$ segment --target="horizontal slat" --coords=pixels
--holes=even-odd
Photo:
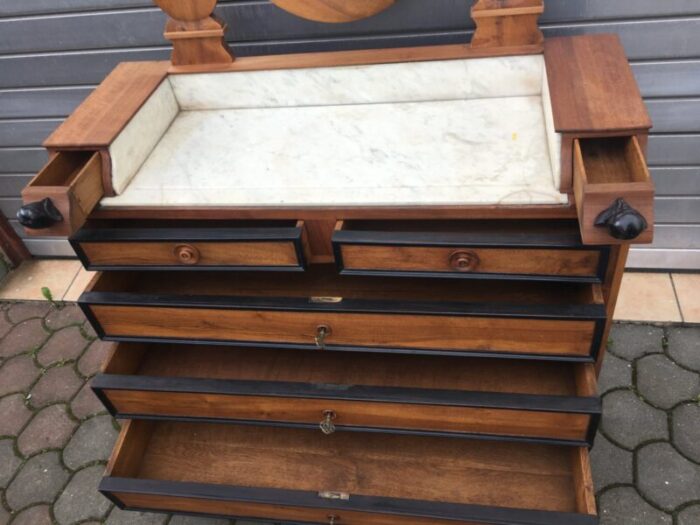
[[[11,173],[24,172],[22,173],[36,172],[48,161],[48,153],[43,148],[8,148],[6,149],[0,149],[0,173]]]
[[[700,249],[700,224],[690,224],[686,225],[655,225],[654,243],[650,246],[644,248],[667,249]]]
[[[77,88],[48,88],[17,90],[0,90],[0,119],[9,118],[39,117],[43,118],[54,117],[66,117],[92,92],[92,87],[81,87]]]
[[[650,166],[677,166],[700,165],[700,134],[696,135],[688,134],[686,135],[652,135],[649,139],[648,161]]]
[[[653,269],[658,270],[662,269],[681,270],[697,270],[700,266],[700,250],[680,249],[676,250],[636,248],[631,250],[627,263],[627,267],[631,269]]]
[[[669,100],[653,100],[647,101],[647,107],[651,116],[654,125],[652,131],[656,133],[695,133],[700,132],[700,99],[671,99]]]
[[[14,197],[20,194],[21,191],[29,182],[33,178],[34,174],[2,174],[0,177],[0,197]]]
[[[29,120],[0,120],[0,147],[38,147],[61,122],[63,119],[33,119]]]
[[[0,2],[0,17],[35,15],[51,13],[52,14],[94,10],[97,9],[108,9],[142,7],[148,7],[152,5],[152,2],[148,0],[100,0],[97,2],[94,0],[23,0],[19,1],[8,1]]]
[[[696,223],[700,222],[700,196],[698,197],[660,197],[655,200],[655,221],[658,223]]]
[[[692,97],[700,94],[700,60],[690,60],[686,61],[658,62],[650,62],[634,63],[632,66],[643,96],[648,97]]]
[[[75,254],[67,240],[62,240],[50,238],[45,239],[41,238],[34,238],[30,239],[25,239],[24,242],[27,247],[32,254],[37,257],[67,257],[74,258]]]
[[[694,167],[682,167],[652,168],[651,171],[656,187],[656,194],[659,196],[683,196],[700,194],[700,166]]]
[[[566,22],[597,20],[641,18],[665,16],[694,15],[700,15],[700,3],[694,0],[586,0],[545,0],[545,12],[542,18],[542,22]]]

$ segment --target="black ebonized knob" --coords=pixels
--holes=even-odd
[[[47,228],[59,222],[63,221],[63,216],[53,203],[50,198],[46,198],[41,201],[30,203],[21,207],[17,213],[17,219],[22,226],[32,229],[42,229]]]
[[[609,208],[599,214],[595,221],[596,227],[606,227],[613,238],[624,240],[632,240],[636,238],[649,227],[646,220],[638,211],[633,208],[622,198],[618,198]]]

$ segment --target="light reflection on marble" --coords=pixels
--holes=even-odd
[[[448,101],[204,111],[185,111],[180,113],[124,192],[116,197],[102,199],[105,207],[136,206],[225,206],[404,205],[565,204],[568,198],[555,187],[540,95],[534,96]]]
[[[178,102],[182,110],[198,110],[354,104],[468,99],[513,96],[541,95],[544,70],[543,55],[531,55],[470,59],[355,66],[245,72],[176,75],[169,77]]]

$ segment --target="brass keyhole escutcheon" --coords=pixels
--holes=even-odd
[[[331,329],[329,325],[322,324],[317,327],[316,331],[315,340],[316,346],[320,349],[325,349],[325,341],[327,337],[331,334]]]
[[[450,267],[457,271],[466,272],[474,271],[478,266],[480,262],[479,256],[475,252],[468,250],[459,250],[451,253],[449,260]]]
[[[334,410],[325,410],[323,413],[323,418],[319,425],[322,432],[326,435],[330,435],[335,433],[336,429],[335,425],[333,421],[336,419],[337,415]]]
[[[340,521],[340,517],[336,515],[329,515],[328,517],[329,523],[328,521],[329,525],[335,525]]]
[[[193,265],[198,263],[200,259],[200,255],[199,250],[195,247],[191,245],[187,244],[183,244],[175,247],[174,252],[176,257],[181,264],[189,265]]]

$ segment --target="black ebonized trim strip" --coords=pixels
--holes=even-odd
[[[521,353],[474,350],[443,350],[382,347],[374,347],[326,345],[323,351],[378,353],[384,353],[410,355],[426,355],[472,357],[483,357],[497,359],[516,359],[580,363],[595,363],[595,358],[589,355],[583,356],[560,354],[538,354],[529,352]],[[114,336],[105,334],[101,327],[90,311],[88,319],[91,323],[95,323],[95,329],[100,339],[107,341],[121,342],[183,344],[189,344],[276,349],[285,350],[320,350],[313,344],[274,343],[269,341],[244,341],[180,338],[169,338],[126,336]]]
[[[338,303],[311,303],[308,298],[282,297],[247,297],[186,295],[188,296],[142,294],[130,292],[84,292],[79,299],[79,304],[122,306],[176,308],[287,311],[309,311],[411,315],[462,316],[559,320],[606,320],[605,306],[601,304],[533,304],[422,302],[352,299],[345,299]]]
[[[598,398],[544,395],[409,388],[401,388],[355,385],[321,384],[286,382],[229,380],[194,378],[99,374],[92,380],[93,389],[123,390],[157,392],[196,393],[236,396],[253,396],[339,400],[375,403],[389,403],[499,409],[584,414],[598,414],[602,409]]]
[[[560,512],[556,512],[498,507],[364,496],[351,496],[348,501],[322,499],[314,492],[277,489],[268,489],[194,483],[129,478],[107,477],[100,482],[99,490],[103,493],[124,493],[147,494],[154,496],[192,498],[204,500],[240,502],[276,506],[288,506],[339,512],[346,511],[360,512],[417,518],[436,519],[451,521],[470,521],[493,525],[598,525],[597,516]]]
[[[77,243],[88,242],[110,242],[114,243],[143,242],[295,242],[301,239],[302,229],[298,227],[281,228],[277,227],[271,228],[193,227],[185,228],[176,227],[170,228],[165,227],[161,228],[82,228],[73,235],[70,240]]]
[[[546,275],[524,274],[489,273],[470,272],[466,273],[446,271],[442,272],[432,271],[402,271],[380,270],[362,270],[346,269],[342,264],[342,260],[336,256],[340,275],[357,276],[409,278],[428,278],[451,279],[480,280],[503,280],[537,282],[576,283],[588,283],[595,284],[603,282],[599,277],[573,277]]]

